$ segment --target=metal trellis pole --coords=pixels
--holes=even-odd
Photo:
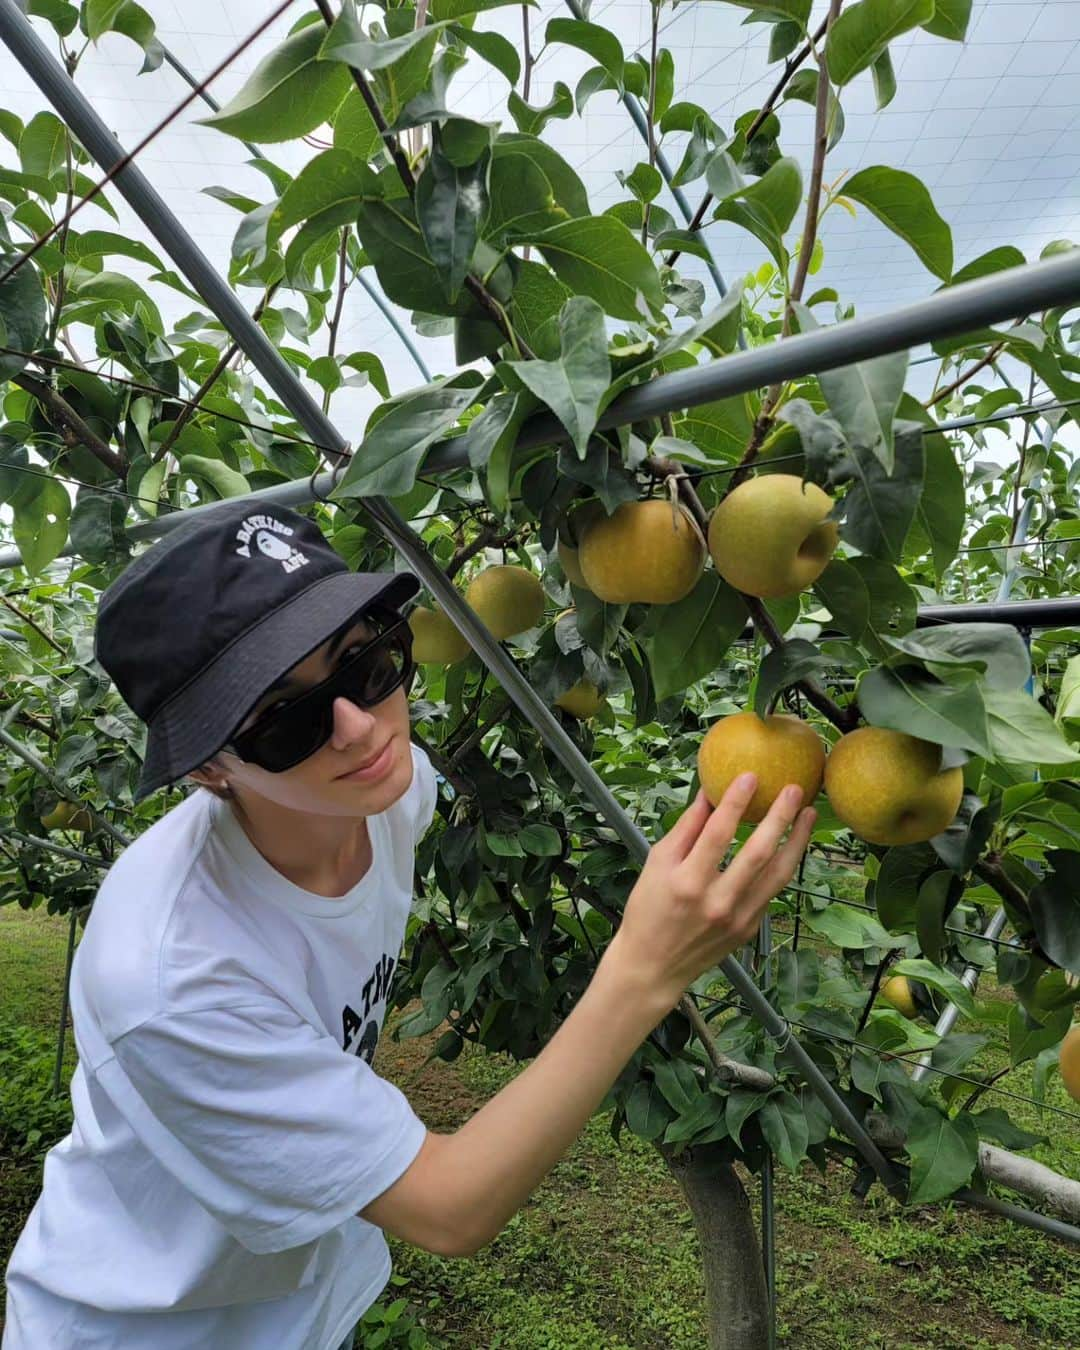
[[[1023,504],[1010,539],[1009,549],[1022,546],[1027,538],[1033,507],[1033,499],[1030,495]],[[996,602],[1000,604],[1007,602],[1018,573],[1021,561],[1019,557],[1011,561],[999,585]],[[948,1034],[956,1024],[960,1011],[956,1003],[950,1003],[943,1011],[935,1026],[935,1032],[940,1039]],[[1006,924],[1005,907],[999,907],[989,921],[984,936],[997,939]],[[970,962],[961,975],[961,982],[973,992],[981,973],[978,965]],[[927,1075],[933,1052],[928,1052],[921,1056],[911,1075],[914,1080],[919,1080]],[[1054,437],[1054,427],[1046,422],[1042,435],[1042,446],[1049,453]],[[1030,652],[1030,628],[1025,633],[1025,642]],[[1033,692],[1033,677],[1029,676],[1027,687],[1029,693]],[[1041,470],[1036,476],[1033,485],[1038,486],[1042,476]],[[1017,474],[1022,473],[1023,465],[1022,458],[1017,467]]]
[[[365,500],[366,509],[513,699],[592,804],[611,826],[637,861],[642,864],[650,851],[647,839],[624,811],[550,710],[430,557],[419,539],[386,499],[375,497]],[[339,459],[348,447],[341,436],[137,166],[129,163],[115,175],[115,185],[203,300],[217,316],[310,437]],[[0,0],[0,36],[69,127],[107,173],[124,158],[124,150],[12,0]],[[887,1189],[902,1200],[904,1189],[901,1178],[810,1055],[736,960],[728,958],[720,969],[772,1037],[780,1041],[783,1055],[821,1097],[838,1129],[854,1142]]]

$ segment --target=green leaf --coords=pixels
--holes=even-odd
[[[902,351],[837,369],[818,373],[819,382],[828,405],[854,448],[867,451],[877,459],[887,475],[893,472],[895,455],[894,422],[907,375],[908,352]],[[919,449],[911,448],[912,457],[918,456],[920,484],[922,476],[921,435]],[[899,536],[901,545],[906,532],[906,526]],[[894,527],[889,533],[894,536],[897,532]]]
[[[48,178],[66,165],[67,133],[63,123],[52,113],[40,112],[31,119],[22,132],[19,143],[19,157],[22,168],[27,173]]]
[[[747,615],[744,603],[737,593],[714,572],[706,571],[689,595],[675,604],[662,607],[660,619],[648,645],[649,658],[658,700],[662,700],[684,689],[717,669],[726,651],[742,631]]]
[[[600,304],[608,315],[633,321],[648,317],[648,311],[659,312],[663,307],[663,296],[656,267],[649,254],[625,226],[607,215],[571,220],[544,231],[524,235],[518,242],[535,244],[563,283],[575,292],[589,296]]]
[[[968,1115],[949,1119],[935,1106],[919,1107],[913,1114],[908,1129],[905,1145],[911,1161],[910,1185],[908,1199],[910,1204],[928,1204],[945,1198],[968,1183],[974,1173],[978,1159],[978,1134],[974,1123]]]
[[[1009,1117],[1006,1111],[999,1107],[992,1107],[972,1114],[972,1119],[976,1124],[980,1138],[993,1140],[1007,1149],[1030,1149],[1039,1144],[1050,1143],[1048,1136],[1034,1133],[1016,1125]]]
[[[25,0],[24,8],[27,15],[45,18],[61,37],[68,37],[78,24],[79,16],[77,8],[63,0]]]
[[[354,88],[350,90],[336,112],[333,121],[333,148],[345,151],[366,163],[372,159],[382,144],[383,139],[359,90]]]
[[[792,22],[805,32],[812,6],[812,0],[730,0],[736,6],[753,11],[753,19],[774,23]]]
[[[103,563],[129,551],[124,534],[125,503],[122,498],[83,490],[70,515],[69,530],[72,546],[78,555],[90,562]]]
[[[825,48],[829,76],[833,83],[843,86],[874,62],[895,38],[915,27],[925,24],[933,18],[936,0],[860,0],[844,9],[830,29]]]
[[[245,476],[220,460],[197,454],[186,454],[179,457],[178,466],[181,474],[192,477],[211,488],[214,494],[214,500],[246,495],[251,489]]]
[[[850,566],[860,575],[867,589],[870,611],[868,627],[876,644],[881,634],[907,631],[916,624],[917,594],[900,576],[895,566],[882,560],[864,555],[850,559]],[[880,656],[886,655],[886,649],[882,646]]]
[[[162,260],[154,251],[141,241],[107,231],[92,230],[80,235],[72,233],[68,241],[68,257],[80,261],[88,257],[125,256],[145,263],[158,269],[163,269],[165,265]]]
[[[32,264],[25,263],[0,283],[0,346],[7,346],[22,352],[33,353],[43,338],[47,317],[46,304],[40,276]],[[0,352],[0,380],[5,381],[19,373],[26,365],[25,357]],[[0,248],[0,275],[5,274],[21,255]]]
[[[975,1003],[970,991],[954,973],[931,962],[920,958],[908,958],[900,961],[890,968],[890,974],[904,975],[938,990],[957,1007],[964,1016],[974,1019],[976,1015]]]
[[[411,28],[401,36],[374,38],[363,30],[353,0],[347,0],[321,45],[320,55],[323,60],[340,63],[364,71],[382,70],[394,64],[413,49],[447,27],[447,21],[438,21],[419,28]]]
[[[712,218],[728,220],[746,229],[761,241],[781,268],[786,265],[786,252],[783,242],[783,235],[791,224],[802,200],[802,178],[798,161],[790,157],[783,157],[772,164],[764,176],[740,187],[718,202]]]
[[[1059,849],[1048,852],[1047,859],[1052,869],[1030,892],[1028,900],[1031,917],[1042,950],[1059,966],[1075,974],[1080,974],[1080,854]]]
[[[870,947],[888,948],[892,944],[888,933],[871,915],[850,909],[837,903],[819,911],[807,909],[803,910],[803,923],[838,947],[851,950],[863,950]]]
[[[674,58],[668,49],[662,48],[658,54],[655,70],[655,91],[653,97],[653,105],[654,120],[659,121],[670,107],[674,93],[675,75]]]
[[[321,25],[312,25],[298,31],[262,60],[236,96],[218,112],[202,120],[203,125],[211,126],[235,137],[259,143],[270,143],[291,140],[308,133],[330,119],[352,84],[348,69],[337,63],[319,58],[325,30]]]
[[[590,56],[608,72],[620,93],[624,90],[624,55],[621,43],[614,33],[600,25],[577,19],[556,18],[548,22],[544,39],[547,44],[560,43],[574,47]]]
[[[930,33],[950,40],[964,42],[972,8],[972,0],[936,0],[933,17],[922,24],[923,28]]]
[[[553,87],[552,97],[546,105],[535,107],[524,102],[515,90],[508,96],[507,107],[520,133],[539,135],[550,120],[566,120],[574,115],[574,99],[568,86],[561,81],[556,81]]]
[[[883,856],[874,885],[874,900],[880,920],[886,929],[894,933],[913,932],[916,924],[918,890],[924,878],[937,868],[938,860],[932,848],[925,844],[889,848]]]
[[[872,166],[858,172],[843,184],[843,195],[861,203],[894,233],[907,242],[929,271],[947,281],[953,272],[953,242],[949,225],[938,213],[924,184],[912,174],[884,166]]]
[[[382,289],[388,299],[405,308],[431,314],[478,315],[477,306],[466,293],[461,293],[452,303],[444,299],[444,289],[408,199],[398,199],[393,202],[365,201],[357,215],[357,229],[365,253],[374,266]]]
[[[156,36],[154,20],[146,10],[132,0],[88,0],[85,13],[88,34],[95,42],[104,32],[114,31],[134,41],[146,54],[140,73],[146,73],[158,69],[164,58],[164,51]],[[99,31],[90,32],[92,26]]]
[[[511,300],[510,312],[514,330],[540,358],[555,359],[559,353],[558,316],[572,293],[542,264],[532,261],[520,261],[515,265],[516,278]]]
[[[452,163],[443,151],[440,138],[436,132],[427,163],[417,182],[415,200],[417,219],[448,300],[453,303],[459,295],[476,249],[481,221],[486,214],[488,205],[486,182],[490,155],[486,150],[475,164],[460,168]]]
[[[833,558],[814,584],[813,591],[829,611],[837,625],[852,638],[859,639],[865,631],[870,619],[870,596],[865,582],[857,569],[848,562]]]
[[[871,450],[853,444],[847,463],[854,469],[855,477],[844,498],[844,519],[841,529],[841,537],[864,553],[876,558],[898,563],[902,555],[903,546],[915,514],[923,483],[922,437],[917,434],[898,438],[892,471],[887,470]]]
[[[537,0],[432,0],[430,12],[436,20],[455,20],[512,4],[523,7],[535,7]]]
[[[992,688],[1011,689],[1023,686],[1031,674],[1031,662],[1027,647],[1017,630],[1009,626],[987,623],[957,623],[920,629],[898,636],[884,636],[883,640],[889,647],[926,662],[972,668],[982,672],[987,685]]]
[[[377,423],[355,453],[341,482],[332,494],[334,498],[361,497],[373,495],[397,496],[409,491],[414,484],[417,470],[427,450],[475,399],[476,389],[435,384],[392,407]]]
[[[923,484],[916,511],[916,524],[928,541],[932,554],[935,571],[940,578],[958,554],[967,512],[963,471],[957,461],[955,451],[945,435],[924,433],[922,444],[924,461]]]
[[[799,1099],[790,1093],[772,1093],[767,1099],[760,1113],[760,1125],[767,1144],[779,1161],[793,1173],[797,1172],[799,1164],[806,1155],[808,1140],[808,1123]]]
[[[493,161],[497,162],[502,158],[525,156],[544,174],[550,184],[556,205],[572,217],[587,216],[591,214],[587,192],[578,174],[554,148],[535,136],[521,132],[507,132],[497,136],[492,149]]]
[[[1035,1020],[1022,1007],[1014,1005],[1009,1011],[1008,1023],[1010,1060],[1014,1066],[1035,1058],[1044,1050],[1057,1045],[1068,1031],[1072,1018],[1072,1008],[1063,1008],[1047,1015],[1045,1019]]]
[[[940,682],[918,667],[879,667],[866,674],[859,685],[858,702],[865,718],[872,725],[893,729],[945,746],[956,746],[993,759],[984,693],[975,683],[957,687]],[[985,697],[988,701],[993,691],[986,691]]]
[[[526,853],[537,856],[560,856],[562,852],[562,838],[552,826],[536,823],[525,825],[520,831],[518,836]]]
[[[811,643],[803,639],[792,639],[771,650],[763,660],[759,669],[754,700],[754,709],[760,718],[765,716],[769,705],[774,696],[802,679],[816,676],[832,663]]]
[[[650,1140],[658,1138],[672,1121],[673,1114],[655,1083],[643,1078],[636,1082],[626,1101],[625,1108],[627,1123],[633,1133],[643,1139]]]
[[[876,106],[879,111],[888,105],[895,96],[897,87],[895,73],[890,53],[887,47],[876,59],[871,67],[876,99]]]
[[[303,168],[285,191],[269,219],[272,237],[276,239],[288,228],[303,221],[312,221],[312,231],[326,231],[353,221],[365,199],[379,198],[382,194],[378,176],[364,161],[347,151],[335,148],[320,153]]]
[[[942,870],[933,873],[923,881],[918,892],[917,903],[916,931],[923,954],[936,966],[941,964],[943,949],[946,944],[944,925],[955,877],[951,871]]]
[[[383,363],[373,352],[354,352],[341,361],[341,366],[357,371],[359,375],[366,377],[385,400],[390,398],[390,390]]]
[[[460,24],[453,24],[450,30],[457,39],[502,73],[511,85],[515,85],[520,75],[520,57],[514,45],[500,33],[485,31],[477,31]]]
[[[564,306],[559,319],[561,358],[557,361],[530,360],[508,363],[509,367],[534,395],[550,408],[570,434],[579,456],[584,458],[590,437],[596,425],[601,400],[611,381],[611,365],[608,353],[604,314],[599,304],[585,296],[573,296]]]
[[[568,213],[556,204],[551,182],[533,158],[523,154],[503,154],[493,158],[489,178],[489,211],[483,226],[484,238],[497,247],[519,233],[545,229],[566,219]]]
[[[755,414],[750,395],[738,395],[688,409],[686,415],[676,421],[675,426],[679,436],[696,445],[703,455],[714,462],[731,462],[738,459],[746,448],[753,430]]]
[[[21,554],[26,570],[33,574],[42,572],[59,554],[67,540],[71,501],[63,485],[53,478],[39,480],[40,486],[28,500],[18,498],[13,506],[14,517],[12,532],[15,543]]]
[[[1038,765],[1074,764],[1080,759],[1077,750],[1064,739],[1049,713],[1028,693],[1018,690],[987,689],[984,697],[988,716],[992,758],[1011,763]]]

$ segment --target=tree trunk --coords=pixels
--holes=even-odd
[[[657,1143],[657,1148],[682,1189],[692,1213],[699,1238],[706,1295],[709,1350],[767,1350],[769,1313],[761,1247],[746,1192],[732,1165],[726,1161],[716,1144],[686,1149],[677,1158],[670,1146]]]

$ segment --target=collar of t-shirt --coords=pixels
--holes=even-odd
[[[319,918],[345,917],[354,914],[368,899],[376,888],[378,876],[385,862],[384,851],[388,845],[384,830],[385,823],[379,814],[367,818],[372,852],[371,865],[360,880],[340,897],[328,897],[311,892],[293,883],[273,866],[255,847],[228,802],[218,798],[212,798],[213,824],[215,831],[236,864],[258,887],[259,893],[276,903],[295,912]]]

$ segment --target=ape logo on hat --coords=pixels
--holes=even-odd
[[[246,517],[237,531],[236,537],[240,542],[236,551],[238,555],[247,558],[252,557],[251,543],[253,535],[256,550],[263,555],[280,562],[285,572],[291,572],[308,563],[309,558],[281,537],[294,535],[293,529],[274,517],[263,514]]]

